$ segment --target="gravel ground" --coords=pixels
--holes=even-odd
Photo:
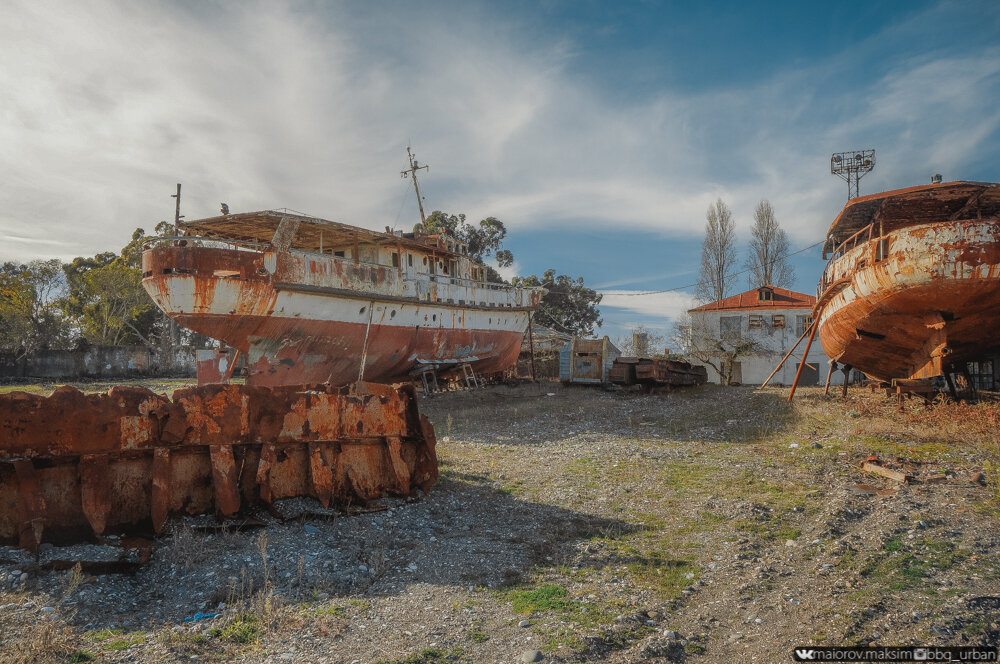
[[[189,662],[193,661],[398,663],[473,662],[757,662],[788,661],[793,646],[811,644],[994,644],[1000,641],[1000,588],[997,417],[990,405],[895,408],[895,402],[859,389],[845,400],[806,388],[789,407],[784,391],[710,387],[650,395],[551,385],[436,394],[420,403],[437,428],[442,478],[428,495],[409,501],[388,498],[355,512],[324,510],[308,498],[282,502],[279,517],[262,511],[241,529],[203,517],[172,521],[169,535],[153,542],[149,563],[132,565],[129,574],[46,570],[51,561],[135,559],[139,554],[119,540],[68,547],[44,546],[38,561],[18,548],[0,547],[0,661]],[[900,462],[915,479],[908,485],[859,471],[869,454]]]

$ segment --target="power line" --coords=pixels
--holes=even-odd
[[[659,294],[681,290],[698,286],[697,282],[691,284],[660,290],[636,292],[631,293],[625,292],[617,292],[613,294],[616,296],[639,296]],[[787,258],[807,251],[823,244],[827,240],[820,240],[820,241],[791,253],[785,255],[781,258]],[[731,275],[734,278],[752,271],[748,268]]]

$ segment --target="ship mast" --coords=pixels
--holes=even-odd
[[[426,220],[424,210],[422,204],[422,198],[420,194],[419,189],[416,172],[421,169],[429,169],[428,165],[419,165],[409,146],[408,145],[407,150],[410,165],[409,169],[401,171],[401,178],[411,177],[416,192],[421,219],[422,226]]]

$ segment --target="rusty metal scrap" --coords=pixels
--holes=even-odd
[[[35,550],[43,540],[73,540],[146,522],[160,533],[170,515],[214,512],[229,518],[250,503],[311,495],[327,507],[331,502],[364,502],[389,494],[405,496],[427,489],[438,479],[434,432],[427,418],[418,413],[414,388],[358,383],[347,388],[316,385],[271,388],[236,385],[213,385],[177,390],[171,399],[141,387],[116,387],[103,394],[87,394],[65,386],[44,397],[17,391],[0,397],[0,539]]]
[[[707,371],[705,367],[691,364],[685,361],[670,360],[665,358],[618,357],[609,372],[609,380],[613,383],[624,385],[640,384],[649,386],[663,385],[676,387],[702,385],[707,382]]]

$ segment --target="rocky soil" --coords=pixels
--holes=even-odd
[[[13,547],[0,547],[0,662],[403,662],[788,662],[793,646],[811,644],[997,644],[1000,639],[1000,504],[997,408],[948,404],[928,409],[914,402],[897,414],[894,401],[858,388],[845,399],[806,388],[788,406],[784,391],[710,387],[649,395],[550,385],[446,393],[420,401],[437,429],[442,478],[429,494],[413,500],[388,499],[354,511],[324,510],[308,498],[282,502],[279,517],[261,510],[242,524],[219,524],[210,516],[173,521],[168,535],[148,544],[113,539],[69,547],[44,546],[38,559]],[[862,471],[859,465],[872,454],[914,477],[907,485]],[[124,570],[72,564],[104,560]]]

